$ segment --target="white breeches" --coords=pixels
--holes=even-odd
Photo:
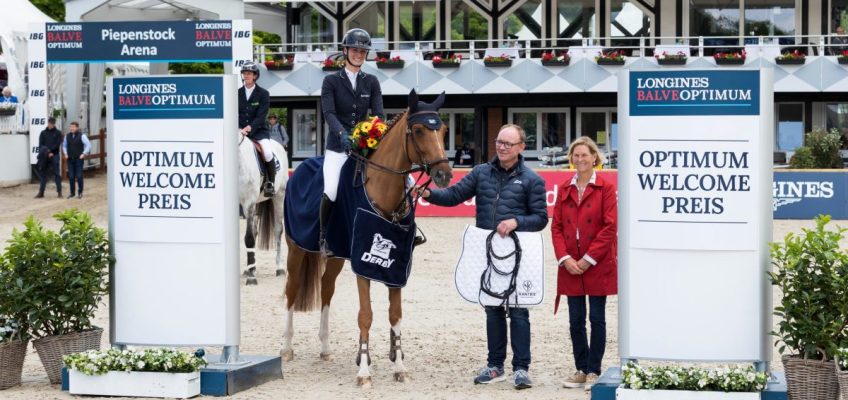
[[[262,139],[258,141],[262,149],[264,160],[264,161],[268,162],[272,160],[273,158],[273,153],[271,147],[271,140],[269,139]]]
[[[339,177],[341,170],[348,157],[346,154],[333,151],[327,149],[325,156],[323,167],[324,192],[331,201],[335,201],[337,197]]]

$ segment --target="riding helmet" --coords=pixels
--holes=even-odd
[[[249,61],[244,64],[241,69],[241,73],[248,72],[248,71],[253,72],[255,73],[257,81],[259,79],[260,75],[260,70],[256,63]]]
[[[342,42],[342,47],[357,48],[367,50],[371,50],[371,38],[368,32],[363,29],[359,28],[353,28],[348,31],[344,36]]]

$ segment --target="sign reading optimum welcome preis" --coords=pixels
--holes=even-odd
[[[235,20],[231,21],[156,21],[37,23],[31,24],[28,45],[29,92],[28,105],[30,120],[30,135],[31,163],[35,165],[38,152],[38,138],[41,131],[46,127],[48,115],[48,86],[46,65],[52,63],[158,62],[230,62],[234,73],[239,73],[241,65],[252,59],[252,20]],[[70,120],[76,120],[76,116],[68,116]]]
[[[624,71],[619,81],[620,148],[619,191],[619,218],[620,356],[624,359],[645,359],[760,362],[770,360],[772,353],[768,333],[771,328],[771,291],[766,272],[769,267],[768,243],[772,237],[772,183],[773,99],[771,70],[688,71]]]
[[[239,345],[239,315],[237,159],[236,80],[234,76],[160,76],[153,77],[113,78],[108,86],[107,103],[111,105],[108,121],[109,137],[109,165],[108,178],[111,240],[116,261],[112,274],[111,313],[111,343],[149,345]]]

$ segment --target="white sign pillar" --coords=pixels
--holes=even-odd
[[[773,90],[771,69],[722,71],[714,70],[622,71],[619,80],[619,227],[620,355],[622,359],[755,362],[762,367],[771,359],[771,287],[766,273],[769,269],[769,243],[772,238],[772,206]]]
[[[116,261],[111,274],[112,290],[110,300],[111,341],[113,345],[238,346],[240,338],[240,313],[238,257],[238,177],[236,75],[222,76],[165,76],[113,78],[107,83],[108,123],[108,146],[109,230]]]

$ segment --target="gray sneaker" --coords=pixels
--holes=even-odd
[[[506,376],[503,368],[490,367],[486,367],[481,370],[478,375],[474,380],[474,384],[488,384],[492,383],[499,382],[506,380]]]
[[[514,386],[516,390],[520,390],[532,387],[532,381],[529,376],[528,371],[524,370],[516,370],[513,377],[514,381]]]

